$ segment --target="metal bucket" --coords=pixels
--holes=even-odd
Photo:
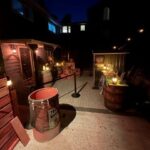
[[[58,90],[55,88],[49,87],[45,87],[47,88],[42,88],[32,92],[28,97],[29,102],[30,106],[30,116],[31,124],[33,127],[33,134],[36,140],[42,142],[50,140],[58,134],[60,130],[60,120],[59,105],[58,94]]]

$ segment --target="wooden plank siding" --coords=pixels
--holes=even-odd
[[[18,53],[18,52],[17,50],[15,54],[12,53],[11,47],[10,49],[10,44],[3,44],[1,45],[3,57],[5,70],[7,77],[8,75],[13,82],[14,79],[15,81],[17,77],[21,75],[20,60]]]
[[[5,115],[12,111],[12,107],[10,102],[9,104],[4,107],[0,110],[0,119],[3,117],[5,117]]]
[[[30,39],[23,39],[18,40],[12,39],[13,40],[0,41],[3,58],[4,62],[4,66],[6,74],[12,81],[13,85],[13,87],[16,91],[17,97],[14,105],[17,105],[19,112],[18,112],[14,110],[15,115],[19,113],[19,118],[24,126],[29,120],[29,106],[28,95],[34,90],[36,85],[40,82],[42,82],[41,77],[40,71],[42,71],[43,66],[49,60],[47,60],[49,55],[53,53],[53,51],[58,45],[53,44],[51,43],[47,43]],[[0,103],[3,103],[3,105],[7,105],[6,101],[4,100]],[[12,47],[16,50],[14,53]]]
[[[11,95],[13,108],[13,112],[15,116],[17,115],[21,121],[21,122],[24,126],[29,120],[29,109],[28,109],[25,111],[19,108],[27,108],[29,107],[28,96],[30,93],[31,86],[32,88],[35,84],[35,78],[34,71],[35,71],[34,67],[33,56],[33,52],[27,45],[23,43],[1,43],[1,48],[4,62],[4,66],[6,74],[12,81],[13,85],[13,89],[15,89],[16,90],[11,90]],[[1,104],[5,105],[9,102],[8,99],[7,100],[5,96],[5,99],[2,99]],[[15,45],[16,52],[14,54],[11,48],[11,44]],[[1,98],[2,96],[6,94],[3,91],[0,95]],[[28,66],[30,66],[30,74],[28,74]],[[29,65],[25,68],[23,67],[27,64],[26,63]],[[25,77],[25,72],[28,75],[26,76]],[[1,94],[4,94],[2,95],[1,97]],[[22,106],[27,106],[25,107]],[[27,59],[27,63],[26,61]],[[31,78],[30,76],[31,74]]]
[[[7,86],[7,79],[5,78],[1,78],[0,81],[0,150],[7,150],[11,148],[12,150],[15,145],[16,145],[19,140],[15,131],[12,126],[10,122],[11,122],[11,121],[14,117],[14,115],[12,107],[11,99],[8,87]]]
[[[11,96],[7,95],[6,96],[1,98],[0,101],[0,109],[4,107],[5,106],[10,103],[10,97]]]
[[[10,45],[13,43],[4,43],[0,46],[2,47],[2,51],[4,60],[4,64],[6,73],[12,81],[13,82],[13,86],[16,90],[17,96],[17,100],[19,105],[28,105],[28,98],[27,100],[29,93],[30,95],[30,90],[29,88],[30,86],[35,84],[35,82],[33,70],[34,70],[33,67],[34,67],[32,61],[33,61],[31,53],[32,53],[28,47],[24,44],[15,43],[16,53],[13,53]],[[22,64],[22,60],[23,58],[21,57],[22,49],[24,49],[27,51],[24,51],[23,56],[26,56],[26,53],[28,57],[24,59],[24,63],[27,59],[29,64],[30,63],[31,68],[31,77],[28,77],[26,80],[24,73],[24,69],[27,73],[28,71],[28,69],[25,69],[23,68],[24,64]]]

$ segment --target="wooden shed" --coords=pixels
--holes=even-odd
[[[31,91],[32,91],[32,87],[36,87],[38,84],[42,82],[38,75],[38,73],[42,71],[41,66],[47,62],[48,56],[52,56],[53,55],[53,51],[59,46],[55,44],[51,43],[47,43],[45,42],[32,39],[14,39],[10,40],[1,40],[0,43],[0,47],[1,49],[4,62],[4,67],[6,74],[6,76],[12,80],[13,84],[13,88],[17,89],[16,90],[17,96],[17,101],[18,105],[28,105],[28,96]]]

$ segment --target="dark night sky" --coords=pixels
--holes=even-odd
[[[46,4],[46,6],[49,12],[51,12],[58,17],[58,21],[61,21],[63,17],[67,14],[71,14],[71,18],[72,22],[75,22],[86,21],[87,17],[86,15],[87,11],[88,8],[93,5],[98,1],[101,1],[99,0],[44,0]]]

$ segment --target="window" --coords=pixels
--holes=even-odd
[[[62,32],[65,33],[69,32],[67,30],[67,26],[63,26]]]
[[[64,33],[71,33],[71,26],[63,26],[62,31]]]
[[[18,0],[12,0],[12,6],[13,10],[14,10],[19,13],[19,14],[23,16],[24,14],[24,9],[22,3]]]
[[[49,22],[48,23],[48,30],[54,33],[56,33],[56,27],[53,23]]]
[[[14,11],[15,12],[19,14],[29,20],[32,21],[34,20],[34,18],[32,10],[28,5],[23,4],[18,0],[12,0],[12,8]]]
[[[108,21],[110,20],[110,8],[109,7],[105,7],[104,9],[103,20]]]
[[[80,31],[85,31],[85,25],[80,25]]]
[[[32,9],[28,7],[25,7],[25,14],[24,15],[28,20],[33,21],[34,21],[34,17]]]
[[[71,26],[68,26],[68,33],[71,33]]]

